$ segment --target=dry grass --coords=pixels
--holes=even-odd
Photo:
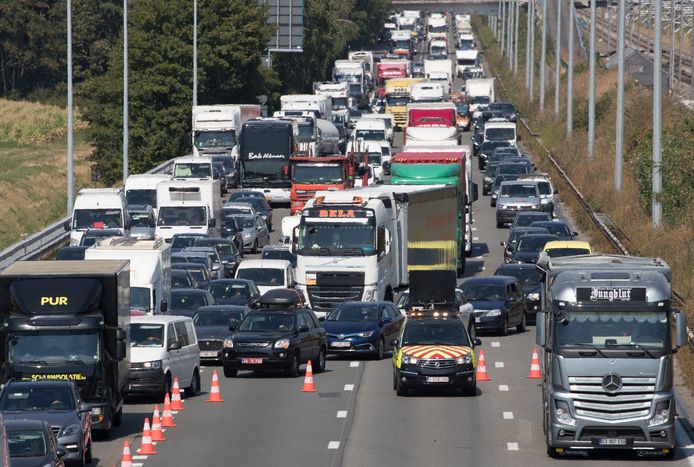
[[[67,119],[67,113],[65,109],[38,103],[0,99],[0,143],[25,145],[34,144],[46,144],[57,140],[66,135]],[[87,124],[76,114],[74,120],[75,132],[85,129]]]

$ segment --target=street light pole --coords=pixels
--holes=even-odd
[[[126,182],[129,171],[129,114],[128,110],[129,104],[129,100],[128,89],[129,85],[128,78],[128,4],[127,0],[123,0],[123,73],[123,154],[123,185]]]
[[[622,187],[623,155],[624,121],[624,52],[625,18],[625,4],[623,1],[619,3],[618,18],[618,35],[617,52],[618,68],[616,126],[615,165],[615,191],[620,192]]]
[[[557,24],[556,37],[555,60],[555,85],[554,108],[555,117],[558,118],[560,110],[560,101],[561,57],[561,8],[562,0],[557,0]]]
[[[530,15],[531,19],[530,24],[530,41],[529,62],[530,70],[529,93],[530,101],[532,102],[534,98],[534,60],[535,56],[534,52],[535,40],[535,0],[530,0]]]
[[[520,0],[515,0],[515,17],[514,24],[515,30],[514,34],[515,38],[514,40],[515,44],[514,48],[513,67],[514,74],[518,74],[518,67],[519,45],[519,40],[520,6]]]
[[[193,0],[193,18],[194,22],[193,41],[193,106],[197,106],[198,83],[197,56],[197,35],[198,31],[197,20],[197,0]]]
[[[657,228],[660,227],[662,214],[662,207],[658,198],[662,190],[662,175],[661,171],[662,155],[661,150],[662,122],[661,118],[662,114],[661,101],[662,85],[661,80],[662,58],[662,40],[661,33],[662,9],[661,2],[655,1],[655,8],[654,37],[654,72],[653,81],[654,85],[653,100],[653,126],[652,163],[652,216],[653,226]]]
[[[67,128],[67,216],[71,215],[73,206],[73,192],[74,188],[73,171],[73,84],[72,61],[72,10],[71,0],[67,0]]]
[[[566,133],[568,137],[572,133],[573,125],[573,63],[574,47],[573,42],[574,34],[573,36],[574,28],[574,5],[573,0],[569,0],[568,43],[568,62],[567,85]]]
[[[527,5],[526,39],[525,60],[525,82],[526,88],[530,88],[530,69],[532,65],[531,59],[530,46],[531,15],[532,1],[529,1]]]
[[[674,49],[675,35],[675,0],[670,0],[670,33],[669,56],[669,73],[670,77],[669,82],[669,89],[671,92],[674,88],[674,73],[675,71],[674,66],[675,64],[674,59],[674,55],[675,47]]]
[[[596,0],[591,0],[590,7],[590,46],[589,69],[589,111],[588,134],[588,156],[591,161],[594,157],[595,141],[595,85],[596,61],[595,38],[596,32]]]
[[[547,3],[549,0],[542,0],[542,20],[541,43],[541,57],[539,74],[540,72],[539,95],[539,106],[541,111],[544,110],[546,85],[546,60],[547,26]]]

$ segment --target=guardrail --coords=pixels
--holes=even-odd
[[[39,258],[52,249],[64,242],[69,236],[69,232],[64,231],[64,225],[71,217],[66,216],[45,228],[10,246],[0,253],[0,270],[5,268],[15,261]],[[173,160],[169,160],[147,172],[152,174],[165,173],[171,170],[173,164]]]

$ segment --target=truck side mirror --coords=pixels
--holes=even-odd
[[[115,360],[119,361],[125,359],[126,355],[126,345],[124,340],[117,340],[116,343],[116,351]]]
[[[298,247],[298,226],[293,228],[290,247],[291,253],[296,254]]]
[[[545,333],[546,325],[546,312],[542,311],[538,311],[536,315],[536,344],[543,348],[546,346],[546,331]]]
[[[65,231],[70,231],[71,229],[71,218],[67,220],[66,220],[63,225]]]
[[[124,341],[126,339],[127,335],[125,331],[122,329],[120,328],[116,330],[116,339],[120,341]]]
[[[210,228],[214,228],[216,225],[216,219],[212,218],[211,218],[208,223],[208,227]]]
[[[160,305],[160,312],[163,314],[167,312],[168,310],[168,302],[165,300],[161,300]]]
[[[681,310],[677,310],[675,315],[676,331],[677,334],[676,339],[676,344],[677,348],[681,347],[686,345],[688,341],[688,336],[686,322],[686,316]]]

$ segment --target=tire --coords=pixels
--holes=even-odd
[[[122,417],[123,413],[122,408],[122,407],[114,414],[113,419],[113,425],[117,427],[121,426],[122,422]],[[90,450],[91,448],[91,441],[90,443]]]
[[[87,464],[91,464],[93,459],[92,452],[92,446],[91,441],[90,441],[84,456],[85,462]]]
[[[319,356],[314,360],[312,362],[313,369],[314,373],[321,373],[325,371],[326,363],[326,350],[324,347],[320,347]]]
[[[295,378],[299,376],[299,368],[300,364],[299,360],[299,356],[298,352],[295,354],[291,364],[286,370],[286,374],[288,377]]]
[[[194,371],[191,382],[191,385],[185,388],[186,397],[193,397],[200,392],[200,375],[197,367]]]
[[[253,254],[257,253],[258,249],[258,240],[256,239],[253,244],[251,251]]]
[[[468,397],[475,397],[477,393],[477,389],[476,380],[472,387],[466,387],[462,388],[462,392],[463,396]]]
[[[232,378],[237,376],[238,371],[237,369],[233,369],[226,366],[223,366],[223,370],[224,376],[228,378]]]
[[[556,458],[559,456],[558,455],[555,448],[551,447],[549,441],[549,430],[545,437],[546,444],[547,456],[551,458]]]
[[[504,224],[497,221],[496,223],[496,227],[499,228],[499,229],[504,227]]]
[[[508,334],[508,320],[507,318],[504,322],[504,324],[500,329],[499,335],[502,336],[507,336]]]
[[[385,352],[385,342],[383,338],[384,337],[381,337],[378,342],[376,351],[375,351],[373,356],[374,360],[378,360],[379,361],[383,359]]]
[[[492,207],[496,207],[496,203],[497,204],[495,200],[493,199],[491,199],[490,202],[490,206]]]
[[[521,321],[516,327],[517,334],[518,333],[523,333],[526,331],[527,325],[527,317],[525,312],[523,312],[522,315]]]

